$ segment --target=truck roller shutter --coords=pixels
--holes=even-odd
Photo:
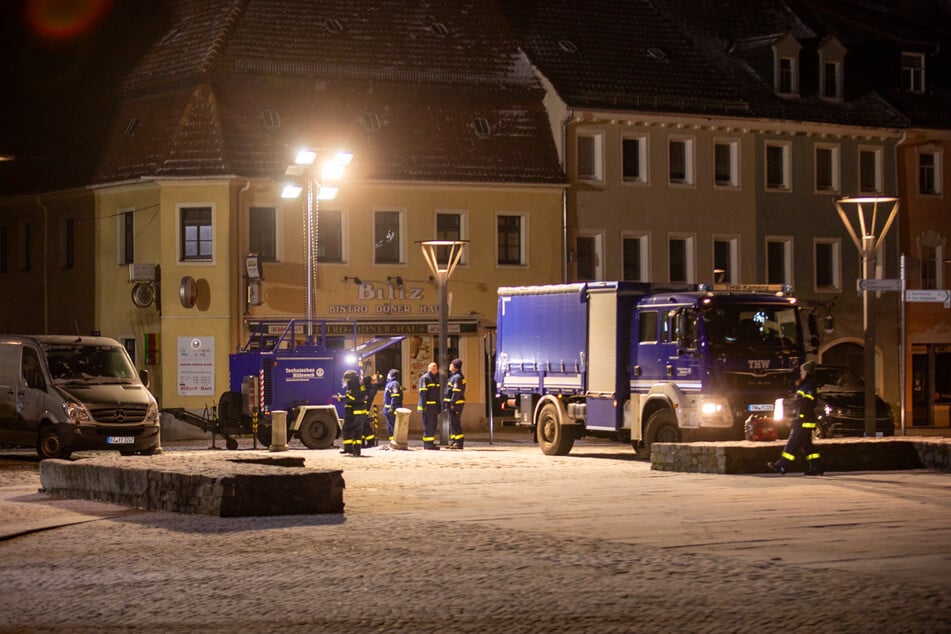
[[[594,292],[590,294],[588,301],[589,318],[587,371],[588,375],[588,392],[613,394],[616,388],[618,344],[617,329],[617,306],[618,300],[616,292],[612,288],[612,292]]]

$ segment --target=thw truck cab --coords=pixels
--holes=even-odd
[[[546,455],[568,454],[575,440],[586,435],[629,441],[638,452],[649,455],[651,443],[743,438],[743,425],[752,412],[772,410],[775,399],[787,394],[805,354],[804,334],[796,299],[780,294],[698,290],[690,287],[626,282],[586,283],[499,289],[496,378],[500,394],[518,412],[517,423],[534,426],[536,439]]]

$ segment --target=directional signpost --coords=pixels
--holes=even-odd
[[[917,303],[943,303],[945,308],[951,308],[951,290],[933,289],[915,289],[905,291],[905,301]]]
[[[902,279],[857,279],[857,289],[859,292],[866,291],[874,292],[885,291],[900,291],[902,288]]]

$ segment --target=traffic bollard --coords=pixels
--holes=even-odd
[[[286,443],[287,433],[287,426],[286,422],[287,412],[280,410],[273,410],[272,415],[271,443],[268,451],[274,452],[287,451],[288,447]]]
[[[404,408],[397,408],[395,412],[396,416],[393,439],[390,442],[390,446],[394,449],[408,450],[408,433],[409,419],[411,414],[411,410]]]

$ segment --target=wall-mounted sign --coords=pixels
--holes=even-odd
[[[215,344],[214,337],[178,337],[178,396],[213,396],[215,392],[215,362],[214,358]]]
[[[195,306],[197,299],[198,290],[196,281],[190,276],[185,276],[181,278],[180,287],[180,299],[181,305],[185,308],[191,308]]]
[[[134,282],[141,281],[156,281],[156,265],[153,263],[133,263],[129,265],[130,281]]]
[[[261,258],[259,254],[255,254],[251,253],[246,258],[246,271],[248,279],[263,279],[263,268]]]
[[[146,308],[152,305],[155,299],[155,294],[154,287],[151,283],[145,282],[135,283],[132,292],[132,300],[135,306],[142,308]]]

